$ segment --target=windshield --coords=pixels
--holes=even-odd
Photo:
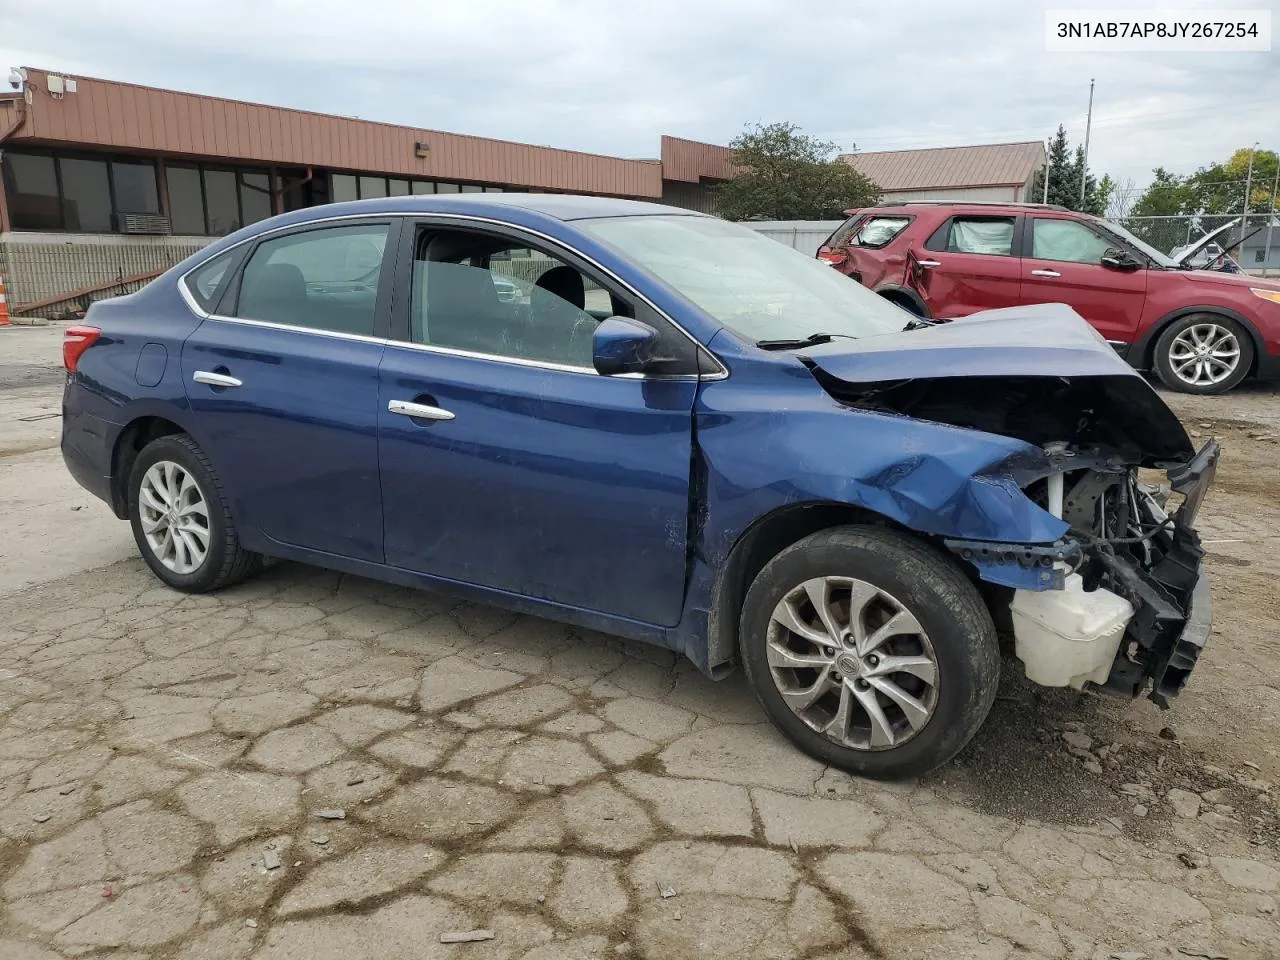
[[[734,332],[752,342],[763,340],[801,340],[814,334],[865,337],[903,331],[912,315],[824,263],[747,228],[715,218],[678,215],[606,218],[579,222],[582,228],[648,270]]]
[[[1161,267],[1168,268],[1178,268],[1178,262],[1140,239],[1126,229],[1111,221],[1095,219],[1095,223],[1101,228],[1135,247]]]

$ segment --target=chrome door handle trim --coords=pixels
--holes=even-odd
[[[1061,276],[1060,272],[1046,269],[1036,269],[1031,271],[1031,275],[1042,277],[1059,277]]]
[[[208,371],[195,371],[192,378],[195,382],[217,387],[229,388],[242,386],[242,380],[231,376]]]
[[[919,266],[932,268],[933,267],[937,267],[942,264],[938,261],[934,260],[917,260],[916,262]]]
[[[417,418],[444,421],[455,419],[455,414],[441,408],[429,405],[400,400],[391,400],[388,404],[388,412]]]

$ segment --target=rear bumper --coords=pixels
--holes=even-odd
[[[72,477],[84,488],[108,504],[112,504],[112,484],[111,467],[114,442],[119,429],[118,425],[83,410],[77,402],[77,393],[81,388],[71,381],[64,392],[62,415],[62,430],[60,446],[64,461]]]

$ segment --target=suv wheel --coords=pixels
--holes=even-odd
[[[1207,314],[1193,314],[1176,320],[1162,332],[1155,346],[1155,369],[1161,381],[1170,388],[1182,392],[1200,394],[1219,394],[1234,388],[1246,377],[1252,365],[1254,348],[1249,334],[1235,321],[1222,316]]]
[[[262,557],[241,549],[230,512],[211,464],[196,443],[187,435],[164,436],[148,444],[136,458],[129,479],[128,513],[136,542],[144,560],[159,579],[174,589],[195,593],[209,592],[238,582],[261,568]]]
[[[819,532],[786,549],[766,565],[749,588],[741,620],[742,656],[747,676],[772,722],[804,751],[824,762],[867,777],[891,778],[921,774],[949,760],[967,744],[987,716],[996,694],[1000,661],[995,628],[979,593],[953,562],[906,535],[876,527],[852,526]]]

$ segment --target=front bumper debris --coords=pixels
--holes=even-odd
[[[1171,540],[1161,560],[1147,570],[1123,556],[1098,556],[1125,589],[1136,609],[1103,690],[1125,696],[1137,696],[1150,687],[1147,697],[1164,709],[1180,693],[1208,641],[1213,623],[1208,574],[1203,569],[1204,549],[1192,525],[1216,472],[1221,446],[1211,439],[1192,460],[1168,472],[1174,490],[1185,498],[1174,518]]]

